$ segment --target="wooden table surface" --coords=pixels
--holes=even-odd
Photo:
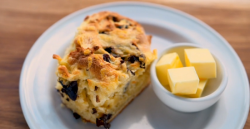
[[[114,0],[79,0],[75,1],[71,0],[42,0],[38,1],[30,0],[0,0],[0,92],[0,129],[23,128],[29,128],[25,120],[20,106],[19,95],[19,78],[22,65],[27,54],[31,47],[41,34],[53,24],[67,15],[77,10],[90,6],[102,3],[112,2]],[[147,2],[156,3],[178,9],[192,15],[197,18],[203,21],[220,33],[231,45],[235,49],[242,61],[249,77],[250,75],[250,1],[246,0],[239,1],[231,0],[223,0],[219,2],[215,0],[198,0],[200,1],[191,0],[187,1],[183,0],[177,2],[174,0],[142,0]],[[250,117],[248,114],[248,118],[244,128],[250,129]]]

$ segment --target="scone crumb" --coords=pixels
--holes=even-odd
[[[59,63],[62,59],[59,55],[53,54],[53,59],[57,59]]]
[[[61,108],[64,108],[66,106],[62,103],[60,104]]]
[[[85,50],[84,51],[84,55],[88,55],[91,54],[91,50],[87,49]]]
[[[84,20],[84,21],[88,20],[89,16],[86,16]]]
[[[88,123],[89,122],[84,119],[82,119],[82,121],[85,125],[86,124]]]

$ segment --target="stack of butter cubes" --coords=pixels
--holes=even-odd
[[[184,49],[185,62],[186,66],[187,67],[184,67],[177,53],[170,53],[163,55],[156,65],[156,68],[157,76],[161,84],[174,94],[187,97],[193,98],[197,98],[201,97],[204,89],[207,83],[208,79],[215,78],[216,78],[216,63],[212,55],[208,49],[194,48],[192,49]]]

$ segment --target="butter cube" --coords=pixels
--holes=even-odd
[[[206,85],[208,80],[200,80],[196,94],[187,95],[187,97],[196,98],[202,97],[201,96]]]
[[[199,79],[194,67],[184,67],[182,68],[168,69],[168,78],[170,86],[170,88],[173,94],[183,95],[194,94],[197,92],[198,85],[199,83]]]
[[[167,70],[171,68],[178,68],[183,67],[183,66],[179,57],[177,53],[171,53],[163,55],[156,65],[156,68],[157,76],[159,80],[162,85],[167,85],[169,84],[167,76]]]
[[[216,78],[216,63],[213,57],[208,49],[199,49],[195,48],[197,49],[185,49],[185,58],[186,66],[193,66],[195,69],[199,77],[199,78],[203,79]]]

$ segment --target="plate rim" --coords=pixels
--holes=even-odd
[[[118,5],[132,5],[145,6],[151,8],[156,8],[164,10],[181,16],[191,20],[204,28],[209,31],[217,38],[227,46],[228,48],[236,58],[238,65],[239,63],[241,73],[243,73],[244,78],[243,78],[246,84],[244,86],[245,95],[247,98],[245,101],[246,106],[244,107],[243,114],[237,128],[243,128],[246,122],[249,110],[249,82],[248,80],[246,71],[244,66],[238,55],[232,47],[221,35],[208,25],[202,21],[189,14],[176,9],[168,6],[160,5],[155,3],[143,2],[128,2],[122,1],[120,2],[112,2],[99,4],[87,7],[76,11],[67,15],[59,20],[53,24],[45,31],[39,37],[32,46],[29,51],[25,58],[22,68],[19,81],[19,95],[22,111],[25,119],[27,123],[30,128],[34,128],[37,127],[33,119],[29,119],[33,117],[32,116],[27,109],[27,105],[25,97],[25,90],[24,92],[25,87],[23,79],[26,77],[28,69],[29,69],[29,63],[33,58],[32,53],[37,49],[39,45],[42,45],[42,43],[38,44],[39,42],[56,28],[69,19],[83,12],[96,9],[96,8],[111,7]]]

